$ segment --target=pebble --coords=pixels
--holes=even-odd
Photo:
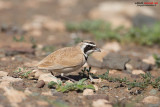
[[[93,79],[93,82],[98,83],[99,83],[103,80],[100,78],[98,79]]]
[[[44,73],[46,74],[41,74],[38,79],[38,81],[42,80],[47,84],[52,81],[57,82],[59,80],[57,78],[50,73]]]
[[[35,77],[37,80],[40,76],[41,75],[47,73],[40,70],[34,70],[31,72],[35,72]]]
[[[149,56],[148,58],[141,60],[144,62],[148,64],[156,65],[155,64],[155,60],[153,56]]]
[[[127,71],[128,70],[132,70],[133,68],[133,66],[132,65],[127,63],[126,66]]]
[[[84,96],[89,95],[93,95],[94,93],[92,89],[85,89],[83,92],[83,94]]]
[[[146,73],[142,70],[133,70],[132,73],[133,75],[137,75],[144,74]]]
[[[160,98],[155,96],[149,96],[145,97],[142,101],[143,103],[150,104],[158,104],[160,102]]]
[[[38,81],[38,82],[36,87],[39,88],[43,88],[45,84],[46,83],[42,80]]]
[[[116,74],[121,72],[117,70],[116,70],[111,70],[110,69],[109,74]]]
[[[157,90],[156,89],[152,89],[149,93],[152,95],[156,95],[157,94]]]
[[[107,100],[103,99],[98,99],[100,100],[93,101],[92,106],[95,107],[112,107],[111,103]]]

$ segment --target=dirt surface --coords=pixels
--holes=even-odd
[[[151,86],[149,86],[143,90],[136,88],[129,90],[128,91],[128,87],[118,82],[110,82],[106,80],[103,80],[99,82],[91,83],[89,79],[86,82],[90,84],[96,85],[99,89],[94,91],[94,95],[98,96],[84,96],[82,91],[70,91],[66,93],[58,92],[54,89],[50,89],[47,85],[43,83],[44,87],[38,86],[37,87],[38,79],[33,79],[21,77],[13,72],[19,67],[23,68],[24,67],[30,69],[29,65],[33,67],[34,63],[38,62],[46,56],[53,51],[63,47],[75,45],[74,35],[78,35],[79,38],[88,40],[95,41],[98,46],[101,47],[105,46],[106,41],[98,40],[94,39],[92,35],[86,33],[84,34],[80,32],[69,32],[62,27],[66,26],[59,24],[59,22],[64,24],[65,22],[72,21],[79,21],[89,19],[88,14],[89,11],[100,3],[105,0],[94,0],[94,2],[91,0],[71,0],[71,2],[66,0],[62,3],[63,0],[57,1],[59,0],[18,0],[8,1],[0,0],[0,4],[3,1],[6,8],[2,9],[0,7],[0,22],[1,26],[0,39],[0,70],[8,73],[7,75],[14,78],[23,78],[19,81],[11,81],[8,86],[1,84],[2,80],[0,80],[0,107],[90,107],[94,106],[92,103],[98,99],[105,99],[110,102],[110,106],[121,107],[144,107],[142,106],[156,107],[160,106],[160,103],[156,103],[150,104],[142,102],[148,96],[154,96],[160,99],[160,93],[158,89]],[[155,54],[160,54],[159,47],[155,46],[151,47],[140,46],[135,44],[118,44],[121,48],[118,52],[114,51],[108,51],[108,53],[115,53],[119,55],[127,57],[131,60],[135,60],[137,59],[141,61]],[[114,69],[115,65],[116,60],[115,58],[113,62],[106,62],[105,64],[109,63],[112,69],[109,73],[110,77],[121,77],[119,78],[127,77],[131,81],[136,80],[140,80],[140,75],[132,75],[132,70],[126,70],[124,66],[125,66],[125,62],[121,63],[122,60],[117,59],[117,63],[120,64],[121,69]],[[148,64],[153,67],[149,70],[145,65],[141,67],[137,68],[133,68],[135,70],[139,69],[144,71],[145,74],[148,70],[156,79],[160,74],[160,70],[156,68],[154,64]],[[47,21],[51,19],[56,21],[55,25],[58,24],[54,29],[50,30],[50,27],[43,28],[45,26],[37,25],[36,26],[36,22],[51,23],[44,21],[47,16]],[[98,71],[94,74],[98,75],[102,74],[106,72],[108,68],[98,67],[92,67],[92,70]],[[70,77],[78,81],[81,78],[78,73],[79,71],[80,73],[82,68],[76,72],[70,73]],[[35,23],[33,30],[29,25],[29,30],[25,27],[27,23],[31,23]],[[19,95],[10,93],[13,87],[13,93],[20,93]],[[91,65],[97,65],[93,60]],[[159,7],[155,7],[155,11],[158,11]],[[64,81],[68,80],[58,77]],[[35,44],[37,48],[33,48]],[[0,76],[1,79],[5,76]],[[12,97],[13,101],[9,99]],[[35,22],[32,20],[37,19]],[[102,63],[100,60],[98,63]],[[136,62],[132,64],[134,66]]]

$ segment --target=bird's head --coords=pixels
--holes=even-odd
[[[81,46],[80,47],[84,55],[87,57],[92,53],[95,52],[100,52],[102,51],[98,48],[97,47],[95,43],[90,41],[84,40],[86,41],[83,41],[77,45]]]

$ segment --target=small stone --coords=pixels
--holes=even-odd
[[[46,83],[42,80],[38,81],[38,82],[36,87],[39,88],[43,88],[45,84]]]
[[[145,97],[142,102],[148,104],[158,104],[160,100],[160,98],[155,96],[147,96],[149,97]]]
[[[132,73],[133,75],[137,75],[144,74],[146,73],[142,70],[133,70]]]
[[[108,101],[104,99],[100,99],[96,101],[93,101],[92,106],[95,107],[112,107],[111,103]]]
[[[93,95],[94,93],[92,89],[85,89],[83,92],[83,94],[84,96],[89,95]]]
[[[35,72],[35,78],[38,79],[40,75],[47,73],[40,70],[34,70],[31,72]]]
[[[115,74],[121,71],[115,70],[111,70],[110,69],[109,74]]]
[[[127,63],[126,66],[127,71],[128,70],[132,70],[133,68],[133,66],[132,65]]]
[[[149,93],[152,95],[156,95],[157,94],[157,90],[156,89],[152,89]]]
[[[0,71],[0,77],[5,76],[9,75],[8,74],[8,72],[2,71]]]
[[[57,78],[50,73],[44,73],[46,74],[41,74],[39,77],[38,81],[42,80],[47,84],[52,81],[57,82],[59,80]]]
[[[148,64],[156,65],[155,64],[155,60],[153,56],[151,56],[147,58],[142,60],[144,62]]]
[[[100,78],[98,79],[93,79],[93,82],[98,83],[99,83],[103,80]]]

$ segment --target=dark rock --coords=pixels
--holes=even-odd
[[[150,71],[152,69],[152,65],[150,64],[148,64],[144,62],[140,59],[133,59],[128,63],[130,64],[134,67],[132,68],[135,69],[146,71]]]
[[[92,67],[102,68],[102,62],[98,61],[94,58],[91,56],[89,56],[87,60],[88,65]]]
[[[102,99],[109,100],[109,99],[108,95],[100,94],[96,94],[98,95],[88,95],[85,97],[89,100],[95,100]]]
[[[39,88],[43,88],[45,84],[46,83],[42,80],[38,81],[38,82],[36,87]]]
[[[126,63],[128,63],[130,59],[128,57],[119,55],[118,53],[113,53],[115,54],[109,54],[105,57],[103,59],[102,68],[112,69],[121,70],[125,70],[126,68],[125,64],[126,66]]]

